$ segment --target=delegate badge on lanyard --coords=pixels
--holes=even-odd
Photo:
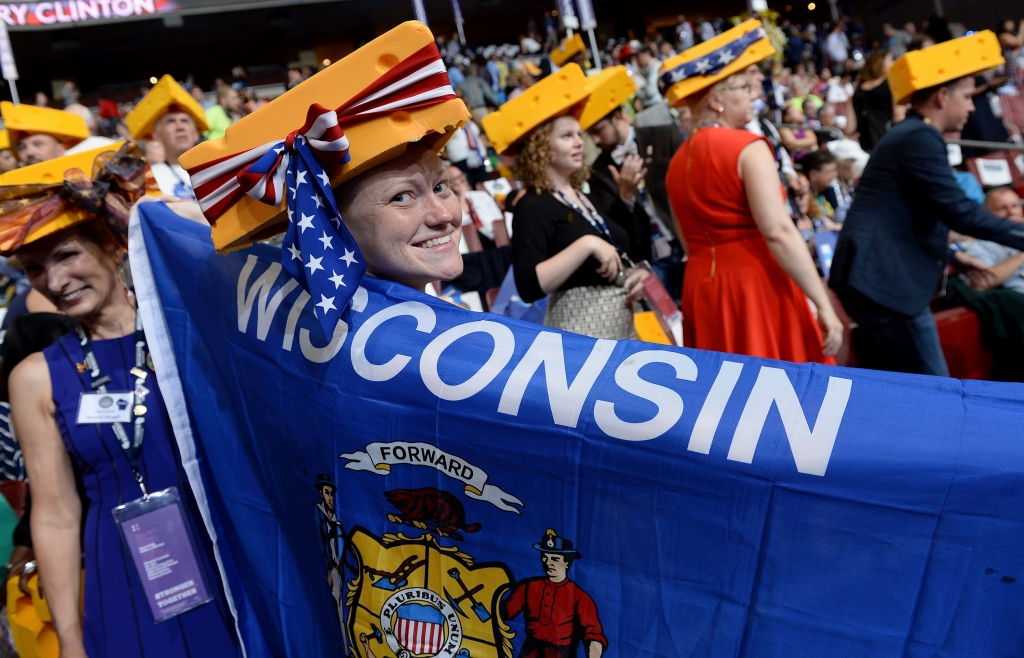
[[[212,600],[197,559],[195,549],[184,521],[184,511],[175,486],[113,508],[113,514],[131,554],[156,624],[206,603]]]
[[[115,393],[81,393],[76,421],[78,425],[87,424],[127,423],[132,421],[132,411],[133,393],[129,392]]]

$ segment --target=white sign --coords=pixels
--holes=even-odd
[[[413,4],[417,20],[425,25],[428,25],[427,19],[423,2],[423,0],[413,0]]]
[[[577,0],[578,8],[578,15],[580,23],[580,29],[585,30],[589,30],[594,29],[597,25],[596,18],[591,0]]]
[[[14,58],[6,25],[3,21],[0,21],[0,70],[2,70],[2,76],[5,80],[12,81],[17,81],[19,77]]]
[[[983,186],[990,187],[1009,185],[1012,183],[1012,176],[1008,162],[1003,159],[994,159],[978,158],[974,161],[976,165],[980,181]]]
[[[13,27],[44,27],[56,24],[157,14],[172,11],[174,3],[167,3],[160,8],[156,8],[156,0],[59,0],[54,2],[12,3],[0,3],[0,22]]]

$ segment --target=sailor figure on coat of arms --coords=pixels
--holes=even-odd
[[[503,617],[509,621],[522,612],[526,623],[526,637],[518,658],[577,658],[579,643],[584,643],[586,658],[600,658],[607,645],[594,600],[568,577],[568,571],[573,562],[582,557],[569,540],[560,537],[550,528],[539,543],[532,546],[541,553],[541,560],[546,576],[527,579],[518,583],[503,604]]]

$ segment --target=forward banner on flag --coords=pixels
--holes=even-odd
[[[186,469],[218,551],[218,563],[248,656],[316,656],[481,658],[596,655],[656,658],[703,656],[1018,656],[1024,653],[1024,431],[1022,386],[800,365],[632,342],[595,340],[505,318],[466,311],[400,285],[365,276],[349,310],[327,337],[308,298],[282,271],[279,250],[262,244],[224,256],[214,253],[208,229],[180,218],[161,203],[141,205],[131,224],[131,263],[145,328]]]

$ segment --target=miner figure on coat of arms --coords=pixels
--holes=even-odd
[[[331,590],[337,604],[339,619],[344,630],[344,614],[342,596],[344,580],[343,581],[344,530],[336,515],[335,496],[337,488],[329,474],[321,473],[316,476],[315,487],[321,498],[315,507],[319,530],[319,536],[328,586]]]
[[[568,578],[568,571],[573,562],[582,557],[569,540],[560,537],[550,528],[539,542],[532,547],[540,552],[542,566],[547,576],[532,578],[518,582],[502,605],[504,618],[509,621],[522,612],[526,623],[526,637],[518,658],[576,658],[580,642],[584,645],[586,658],[600,658],[607,644],[593,598]]]

